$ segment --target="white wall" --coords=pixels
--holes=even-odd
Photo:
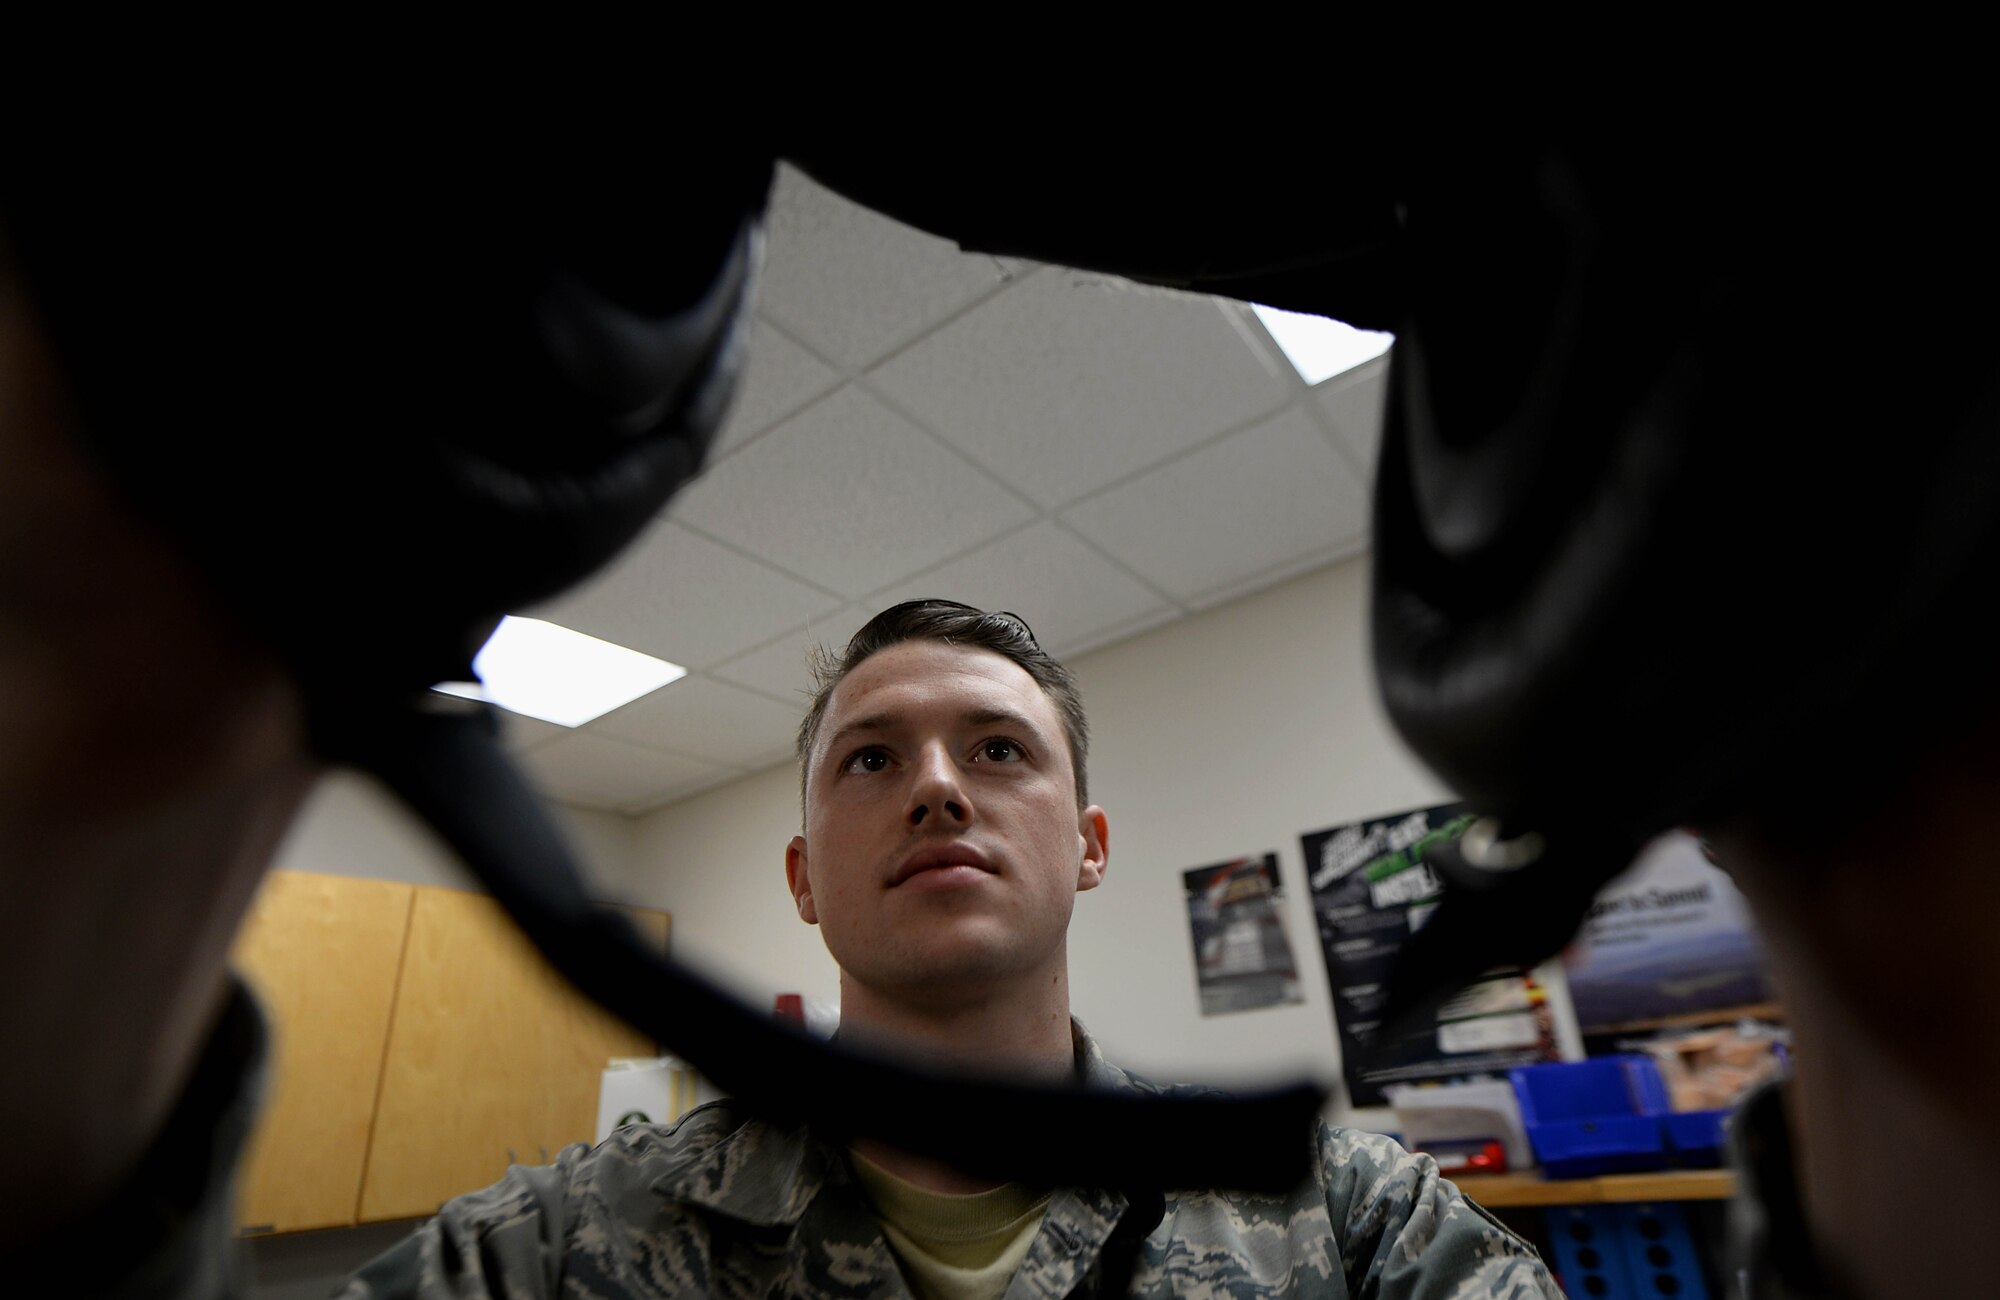
[[[372,779],[341,770],[321,779],[274,857],[272,867],[484,891],[438,837]],[[618,892],[633,875],[635,826],[628,818],[550,803],[547,807],[590,873],[594,893],[609,901],[635,901]]]
[[[1367,563],[1363,559],[1323,570],[1085,658],[1076,664],[1093,724],[1092,796],[1114,816],[1113,872],[1104,890],[1084,898],[1071,944],[1075,1011],[1117,1059],[1156,1076],[1232,1082],[1310,1071],[1331,1076],[1339,1069],[1334,1024],[1300,848],[1299,835],[1356,819],[1444,801],[1451,796],[1395,740],[1376,702],[1367,653]],[[1181,872],[1188,869],[1276,850],[1286,897],[1288,933],[1300,966],[1304,1005],[1211,1017],[1201,1016]]]
[[[754,1002],[768,1008],[777,992],[799,992],[828,1004],[838,1000],[838,972],[815,930],[798,919],[784,876],[784,849],[801,827],[796,768],[787,763],[638,820],[633,859],[639,876],[622,885],[632,897],[674,913],[673,953],[697,965]]]
[[[1346,821],[1443,801],[1451,797],[1394,739],[1376,703],[1366,650],[1366,559],[1324,569],[1074,661],[1092,726],[1091,798],[1105,807],[1112,826],[1110,872],[1103,887],[1080,898],[1071,937],[1073,1008],[1118,1062],[1156,1078],[1237,1083],[1307,1072],[1337,1078],[1338,1055],[1324,967],[1304,881],[1299,836]],[[620,884],[624,894],[674,912],[676,952],[764,1007],[779,990],[836,1001],[838,973],[815,932],[797,919],[783,880],[783,846],[799,827],[796,774],[789,766],[749,778],[639,820],[633,861],[640,876]],[[1305,1004],[1215,1017],[1201,1016],[1181,874],[1184,870],[1271,851],[1279,853],[1291,942],[1300,965]]]

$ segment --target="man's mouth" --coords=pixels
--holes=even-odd
[[[913,878],[931,873],[965,869],[987,875],[995,874],[992,865],[983,853],[967,845],[959,844],[945,844],[927,848],[914,853],[897,868],[890,881],[891,889]]]

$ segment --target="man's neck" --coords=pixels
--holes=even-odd
[[[845,1043],[900,1055],[923,1067],[947,1070],[977,1070],[1017,1080],[1058,1083],[1075,1078],[1076,1060],[1065,978],[1060,975],[1030,996],[991,995],[955,1000],[941,999],[920,1003],[886,996],[843,979],[840,1036]],[[958,1194],[991,1190],[1000,1182],[967,1174],[933,1160],[864,1137],[855,1139],[855,1149],[886,1172],[927,1190]]]

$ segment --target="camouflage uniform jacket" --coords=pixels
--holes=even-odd
[[[910,1292],[842,1151],[804,1131],[774,1127],[723,1101],[700,1108],[671,1128],[629,1127],[594,1149],[572,1145],[548,1167],[514,1167],[498,1185],[451,1201],[416,1235],[354,1275],[345,1300],[414,1296],[622,1300],[665,1296],[906,1297]],[[1058,1190],[1007,1298],[1113,1295],[1207,1296],[1555,1297],[1561,1295],[1535,1252],[1441,1178],[1433,1161],[1379,1136],[1318,1126],[1315,1176],[1289,1195],[1260,1196],[1202,1191],[1135,1196],[1104,1189]],[[1151,1087],[1108,1065],[1079,1028],[1079,1053],[1087,1082],[1100,1086]]]

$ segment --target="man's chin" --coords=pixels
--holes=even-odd
[[[920,950],[876,957],[868,961],[845,962],[835,953],[836,962],[876,1000],[914,1010],[959,1010],[996,1000],[1014,991],[1045,984],[1049,961],[1025,959],[1015,944],[964,935],[938,937]]]

